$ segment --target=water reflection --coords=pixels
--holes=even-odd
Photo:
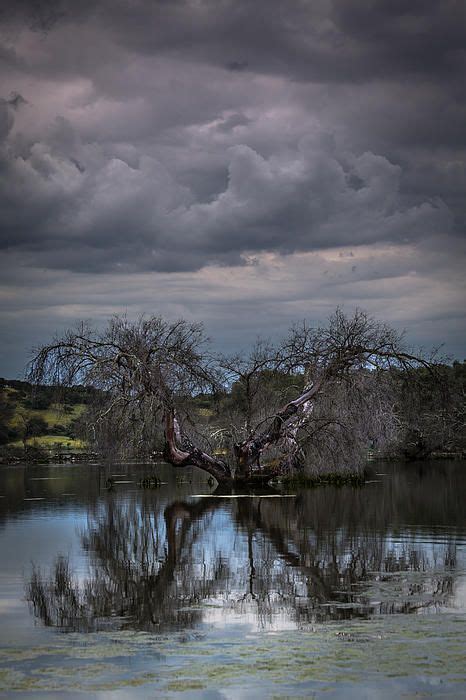
[[[89,516],[88,526],[81,536],[82,546],[89,554],[91,575],[82,581],[74,577],[67,558],[58,557],[52,579],[44,582],[38,569],[34,569],[29,588],[29,596],[35,612],[47,626],[55,625],[65,630],[93,631],[111,626],[144,629],[179,627],[191,627],[201,620],[201,611],[194,606],[209,597],[215,590],[215,581],[221,580],[222,561],[215,561],[199,575],[193,549],[206,524],[202,516],[208,512],[208,503],[195,504],[173,503],[162,510],[157,503],[155,509],[140,508],[135,502],[125,503],[111,498]]]
[[[455,597],[459,576],[464,573],[465,533],[461,493],[465,493],[462,469],[423,465],[418,471],[396,470],[364,488],[325,488],[302,493],[292,498],[269,498],[267,493],[245,498],[195,497],[174,498],[173,494],[134,492],[127,496],[111,493],[88,504],[88,524],[80,534],[82,548],[88,555],[89,573],[74,574],[68,560],[60,555],[50,576],[35,568],[28,584],[28,596],[33,612],[45,625],[71,631],[92,631],[111,628],[157,631],[194,629],[203,622],[222,624],[251,617],[258,626],[304,626],[318,622],[393,613],[429,612],[457,604]]]

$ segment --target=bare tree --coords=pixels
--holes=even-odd
[[[304,387],[298,396],[289,401],[255,429],[250,437],[235,446],[239,469],[250,469],[270,447],[278,450],[283,455],[278,465],[279,474],[297,468],[303,462],[303,448],[306,444],[314,447],[325,444],[327,453],[351,454],[351,448],[364,444],[367,448],[369,441],[387,439],[392,430],[395,410],[394,401],[381,390],[387,387],[387,377],[395,368],[407,372],[420,366],[432,369],[432,362],[405,349],[403,334],[359,311],[348,317],[339,309],[330,317],[327,326],[311,327],[305,323],[294,327],[280,347],[277,362],[280,369],[302,379]],[[364,413],[364,422],[354,420],[359,410],[359,416]]]
[[[118,429],[123,417],[133,416],[142,420],[163,423],[165,432],[165,458],[175,466],[195,465],[204,469],[221,481],[230,477],[230,470],[224,462],[191,445],[185,449],[180,439],[177,415],[183,408],[183,402],[195,393],[215,390],[219,380],[218,370],[206,346],[206,340],[201,326],[183,321],[168,322],[159,317],[141,318],[132,324],[125,317],[112,317],[105,330],[99,331],[85,323],[37,351],[29,367],[29,375],[32,381],[69,385],[77,383],[94,386],[102,391],[103,401],[95,422],[96,431],[104,419],[111,416]]]
[[[256,344],[248,357],[215,358],[209,348],[201,326],[183,321],[169,322],[159,317],[141,318],[135,322],[115,316],[102,332],[84,324],[38,350],[30,363],[29,377],[36,382],[92,385],[100,389],[103,400],[94,422],[97,427],[107,416],[119,426],[125,417],[132,416],[139,425],[164,426],[164,458],[176,467],[195,465],[208,472],[220,482],[265,480],[299,466],[304,458],[303,446],[310,443],[316,445],[328,435],[327,443],[369,441],[373,432],[380,437],[383,420],[389,422],[390,404],[382,400],[381,383],[394,367],[405,371],[421,366],[430,367],[430,362],[405,350],[402,334],[358,311],[350,318],[337,309],[326,326],[313,328],[304,323],[293,328],[286,339],[277,347],[262,341]],[[229,389],[236,378],[244,388],[244,423],[233,445],[234,458],[228,462],[204,446],[211,444],[209,437],[193,430],[194,422],[188,410],[194,396],[202,393],[212,395]],[[286,391],[296,386],[296,393],[280,406],[267,393],[271,377],[279,373],[291,378]],[[376,398],[365,412],[365,428],[351,435],[351,415],[355,415],[357,396]],[[262,458],[267,451],[279,455],[266,467]],[[210,428],[211,434],[223,426],[214,423]]]

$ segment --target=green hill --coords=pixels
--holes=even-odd
[[[50,386],[34,386],[26,382],[0,378],[0,445],[8,445],[18,447],[31,445],[50,449],[63,448],[73,450],[85,447],[84,442],[78,438],[78,423],[95,391],[85,387],[62,388]]]

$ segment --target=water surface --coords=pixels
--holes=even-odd
[[[465,656],[466,588],[466,473],[464,463],[437,462],[412,465],[378,464],[364,487],[325,487],[292,493],[221,494],[197,470],[174,473],[168,465],[78,465],[16,466],[0,467],[0,690],[15,697],[81,697],[84,690],[89,697],[187,697],[191,698],[333,697],[464,696],[466,692]],[[164,482],[159,488],[144,488],[155,473]]]

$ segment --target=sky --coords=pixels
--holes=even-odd
[[[466,358],[466,297],[464,280],[466,209],[466,2],[459,0],[87,0],[2,0],[0,14],[0,377],[22,377],[31,349],[83,318],[101,325],[113,314],[154,314],[203,322],[215,346],[224,351],[246,348],[259,336],[276,339],[295,321],[323,322],[338,305],[349,313],[358,307],[406,332],[411,344],[428,348],[443,344],[442,351],[452,358]]]

